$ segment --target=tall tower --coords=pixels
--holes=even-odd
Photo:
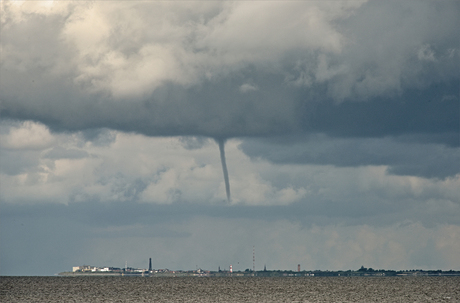
[[[150,257],[149,260],[149,269],[147,270],[152,271],[152,261]]]
[[[255,272],[255,246],[253,246],[253,272]]]
[[[298,264],[298,272],[302,271],[301,270],[301,266],[302,265]]]

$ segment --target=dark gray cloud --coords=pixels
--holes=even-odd
[[[90,141],[93,145],[100,146],[107,146],[114,142],[115,140],[115,136],[109,129],[105,128],[99,128],[95,129],[86,129],[81,132],[82,137],[86,141]]]
[[[459,148],[446,146],[442,144],[422,143],[415,142],[408,139],[387,137],[381,138],[333,138],[323,135],[311,135],[309,136],[286,137],[243,141],[241,148],[246,154],[254,158],[262,158],[280,164],[303,164],[332,165],[340,167],[347,167],[371,165],[382,165],[389,166],[389,173],[401,175],[411,175],[429,178],[440,178],[453,177],[460,172],[460,155]]]
[[[102,97],[97,100],[92,100],[93,96],[60,95],[52,89],[44,95],[34,95],[34,104],[37,108],[29,112],[26,105],[19,102],[13,102],[13,98],[6,97],[5,106],[2,115],[6,118],[13,118],[37,120],[49,126],[54,131],[75,131],[105,127],[124,131],[141,133],[152,136],[200,135],[214,137],[230,137],[252,135],[264,135],[297,129],[298,120],[295,103],[300,101],[290,98],[295,93],[292,89],[274,84],[283,82],[283,77],[275,76],[271,81],[266,80],[264,92],[256,94],[241,94],[238,88],[244,82],[235,80],[236,84],[229,78],[221,82],[206,82],[199,86],[187,89],[171,83],[159,88],[147,99],[140,101],[118,102]],[[69,110],[75,106],[75,111]]]
[[[42,19],[37,13],[20,23],[8,18],[2,33],[2,42],[8,50],[22,49],[25,43],[33,46],[33,56],[28,52],[15,54],[7,52],[2,63],[2,114],[4,118],[37,120],[56,130],[78,130],[108,128],[154,136],[194,135],[216,137],[266,136],[299,132],[321,132],[344,136],[388,136],[408,133],[458,133],[458,95],[460,46],[456,30],[460,25],[457,17],[460,9],[455,1],[386,2],[372,1],[352,9],[353,13],[346,13],[338,8],[319,8],[335,17],[315,29],[319,31],[333,24],[340,51],[325,42],[324,46],[286,44],[284,48],[268,50],[268,60],[255,57],[245,50],[231,48],[225,31],[217,38],[218,29],[211,30],[211,25],[224,28],[227,21],[219,19],[219,14],[232,16],[240,11],[225,6],[215,7],[208,12],[214,21],[187,32],[178,18],[177,31],[183,31],[183,36],[175,37],[172,53],[180,49],[185,52],[182,64],[181,76],[152,81],[150,87],[143,85],[136,92],[127,87],[128,93],[117,91],[132,82],[126,78],[122,83],[113,77],[108,66],[116,62],[108,62],[105,71],[102,57],[93,62],[78,57],[83,50],[62,40],[63,33],[76,34],[69,31],[75,20],[62,18],[58,14]],[[158,44],[163,48],[163,41],[144,36],[133,42],[140,60],[150,60],[141,51],[142,47]],[[116,53],[125,49],[109,39],[98,41]],[[250,40],[254,51],[266,47],[262,41]],[[292,43],[282,31],[271,35],[287,42]],[[217,65],[201,66],[202,56]],[[226,63],[231,58],[236,61],[231,66]],[[38,28],[47,28],[45,32],[36,32]],[[74,7],[68,14],[78,14]],[[28,58],[20,66],[23,56]],[[170,68],[177,66],[174,60]]]
[[[456,96],[459,89],[458,80],[451,83],[443,84],[421,90],[409,90],[397,96],[390,96],[374,98],[368,102],[349,102],[338,104],[331,102],[316,102],[307,105],[304,122],[305,128],[311,131],[326,133],[332,136],[345,137],[376,137],[393,136],[397,137],[405,134],[412,135],[420,135],[416,139],[423,140],[424,135],[433,140],[439,141],[443,140],[446,145],[459,146],[459,142],[460,102],[459,97],[445,98],[445,96]]]
[[[180,141],[186,149],[190,150],[199,149],[209,142],[209,138],[203,137],[182,137],[181,136]]]

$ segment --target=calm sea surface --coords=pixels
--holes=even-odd
[[[272,277],[262,278],[258,277],[211,278],[197,277],[173,278],[131,277],[0,277],[0,302],[460,302],[460,277]]]

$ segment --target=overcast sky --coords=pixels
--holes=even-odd
[[[252,269],[252,253],[255,246],[257,269],[297,269],[348,270],[363,266],[378,269],[460,269],[460,18],[460,2],[430,0],[364,1],[1,1],[0,111],[0,275],[51,275],[84,264],[103,266],[147,268],[150,256],[154,268],[215,270],[233,265],[234,270]],[[224,140],[232,198],[227,200],[218,142]]]

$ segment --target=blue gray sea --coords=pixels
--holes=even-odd
[[[0,277],[0,302],[412,302],[460,302],[460,277],[454,277],[262,277],[195,277],[173,278],[141,277]]]

